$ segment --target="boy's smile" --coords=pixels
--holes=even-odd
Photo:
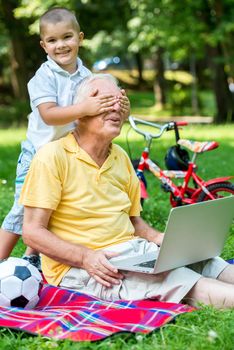
[[[49,23],[45,26],[40,44],[48,55],[52,59],[62,68],[70,73],[74,73],[77,68],[77,59],[79,48],[83,40],[83,34],[81,31],[79,34],[72,24],[72,23],[63,22],[59,22],[55,24]]]

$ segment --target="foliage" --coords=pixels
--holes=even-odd
[[[133,36],[134,41],[132,45],[136,45],[140,48],[146,48],[154,50],[156,46],[166,47],[178,59],[188,56],[192,49],[200,56],[204,54],[204,48],[207,44],[214,46],[224,39],[225,45],[229,45],[234,29],[233,19],[234,15],[233,0],[213,1],[208,1],[198,0],[193,2],[189,0],[178,1],[168,0],[128,0],[133,11],[133,15],[128,24]]]
[[[23,30],[25,35],[21,34],[21,53],[17,53],[18,57],[22,55],[20,66],[25,65],[25,74],[21,74],[21,81],[18,86],[25,85],[24,76],[27,81],[45,57],[38,43],[38,19],[43,12],[53,6],[65,6],[76,13],[86,38],[81,54],[90,68],[96,59],[117,55],[127,62],[134,59],[138,67],[139,85],[144,83],[144,79],[141,79],[141,62],[146,61],[155,64],[155,58],[159,48],[163,50],[164,61],[169,67],[173,61],[184,69],[191,72],[193,76],[192,83],[194,91],[185,91],[189,89],[177,89],[176,82],[172,81],[174,93],[171,95],[173,104],[179,113],[184,102],[194,101],[195,90],[201,91],[203,86],[211,90],[216,100],[217,109],[216,114],[218,122],[233,121],[234,115],[234,98],[228,89],[228,83],[234,79],[234,67],[233,63],[234,51],[232,43],[234,31],[234,9],[232,0],[199,0],[195,1],[185,0],[181,1],[165,0],[61,0],[34,0],[16,0],[9,2],[13,8],[15,19],[11,27],[15,30],[9,31],[9,26],[3,12],[5,2],[0,0],[0,41],[1,45],[0,54],[0,86],[8,84],[7,88],[13,87],[12,74],[15,60],[18,64],[17,57],[12,57],[12,35]],[[9,57],[12,63],[9,67]]]
[[[25,125],[27,122],[27,115],[29,114],[30,110],[28,102],[16,100],[12,100],[8,101],[10,105],[6,107],[5,105],[0,105],[0,123],[1,127],[16,126]]]

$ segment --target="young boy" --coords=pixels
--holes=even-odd
[[[91,74],[78,57],[79,48],[82,43],[84,35],[74,14],[65,8],[52,8],[42,15],[40,19],[40,44],[47,54],[47,61],[41,65],[32,79],[28,82],[28,88],[32,112],[29,117],[26,141],[22,142],[21,149],[21,153],[18,160],[15,187],[15,197],[13,206],[11,210],[4,220],[0,232],[0,259],[4,259],[9,256],[17,242],[22,232],[23,212],[23,206],[17,204],[23,183],[33,157],[38,149],[43,145],[53,140],[55,140],[67,134],[70,130],[74,129],[74,121],[85,116],[91,116],[105,112],[110,110],[116,101],[116,97],[110,94],[96,96],[97,91],[93,91],[91,95],[84,102],[77,104],[73,104],[73,98],[78,84],[87,76]],[[23,258],[29,261],[40,269],[40,258],[38,252],[28,247]],[[129,102],[123,91],[123,96],[117,99],[123,114],[128,115],[129,111]]]

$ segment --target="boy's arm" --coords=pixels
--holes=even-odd
[[[106,112],[111,111],[113,105],[116,101],[116,97],[112,95],[103,94],[98,96],[89,96],[83,101],[73,105],[67,106],[59,106],[53,102],[48,102],[38,105],[38,109],[41,116],[45,123],[49,125],[62,125],[67,124],[85,116],[92,116],[100,114]]]

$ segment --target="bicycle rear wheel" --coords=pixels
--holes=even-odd
[[[229,182],[222,182],[213,184],[207,186],[207,190],[216,198],[221,198],[227,196],[231,195],[230,194],[234,195],[234,184],[233,184]],[[198,197],[197,200],[197,202],[201,202],[203,201],[210,200],[209,196],[203,191],[202,191]]]

